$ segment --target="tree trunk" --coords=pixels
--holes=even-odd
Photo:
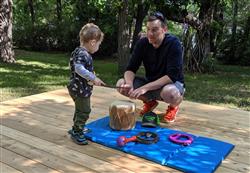
[[[210,26],[213,20],[213,15],[215,6],[214,6],[217,0],[212,0],[206,1],[208,0],[203,0],[201,6],[200,11],[200,15],[199,17],[203,24],[202,30],[201,28],[199,35],[200,37],[200,43],[203,44],[204,48],[204,55],[202,59],[205,60],[207,59],[209,54],[211,50],[210,43],[211,35],[210,30]]]
[[[61,21],[61,17],[62,7],[61,0],[57,0],[56,8],[57,12],[58,23],[59,22]]]
[[[185,63],[189,65],[190,66],[186,68],[190,70],[193,72],[203,72],[207,70],[203,68],[208,65],[207,62],[209,61],[211,48],[211,35],[210,31],[211,31],[210,27],[213,20],[213,16],[215,7],[218,2],[215,0],[201,0],[201,4],[199,12],[199,20],[201,24],[199,28],[196,32],[195,36],[191,36],[189,40],[190,41],[191,41],[193,45],[191,48],[191,53],[188,55],[192,56],[187,58],[188,61],[190,61]],[[211,67],[208,68],[211,69]]]
[[[233,0],[232,6],[233,12],[233,17],[232,30],[231,45],[231,58],[232,56],[231,60],[236,61],[237,57],[236,59],[235,50],[237,49],[235,49],[237,45],[236,44],[236,38],[235,40],[236,35],[237,23],[238,7],[238,0]],[[235,63],[233,62],[232,62],[233,64]]]
[[[34,8],[33,4],[33,0],[28,0],[28,4],[30,11],[31,18],[32,26],[34,26],[35,20]]]
[[[243,28],[244,32],[242,36],[242,39],[240,41],[241,46],[238,46],[238,48],[235,52],[235,54],[237,54],[241,65],[248,66],[250,66],[250,58],[249,54],[250,54],[249,50],[250,42],[250,17],[249,15],[245,21],[245,24]]]
[[[121,4],[121,8],[119,9],[118,22],[118,27],[119,25],[118,32],[118,74],[120,75],[124,73],[126,69],[127,64],[129,60],[129,33],[128,14],[128,0],[122,0]]]
[[[213,53],[213,57],[217,57],[218,43],[220,43],[222,39],[223,33],[223,29],[225,22],[224,24],[223,18],[224,20],[223,11],[223,7],[224,5],[222,3],[218,2],[215,6],[215,8],[213,16],[214,19],[217,23],[218,25],[215,30],[215,28],[211,29],[210,34],[211,32],[211,41],[210,39],[211,50]]]
[[[0,58],[2,62],[11,63],[15,63],[14,54],[12,42],[12,7],[13,3],[12,0],[1,0],[0,3]]]
[[[243,45],[246,46],[246,44],[244,44],[245,43],[250,39],[249,37],[250,29],[250,16],[248,16],[246,21],[244,22],[246,22],[244,28],[244,34],[243,39]]]
[[[148,3],[143,3],[142,0],[140,0],[138,3],[138,5],[136,17],[136,22],[134,31],[133,35],[133,39],[131,48],[131,52],[134,48],[135,44],[139,38],[138,39],[138,35],[142,28],[143,21],[145,17],[146,16],[150,6]]]
[[[34,9],[33,0],[28,0],[28,5],[30,13],[31,19],[31,28],[30,39],[32,47],[34,48],[35,44],[36,46],[35,41],[36,43],[35,39],[36,41],[35,27],[34,29],[35,25],[35,14]]]

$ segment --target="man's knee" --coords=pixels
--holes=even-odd
[[[176,87],[176,86],[172,84],[168,84],[170,85],[166,85],[165,88],[164,86],[160,94],[162,99],[164,99],[162,100],[168,103],[174,103],[178,102],[181,98],[182,97],[179,91]]]

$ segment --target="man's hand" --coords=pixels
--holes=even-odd
[[[94,85],[99,86],[103,86],[101,85],[105,86],[106,85],[102,80],[97,77],[96,77],[94,81],[93,82]]]
[[[141,87],[139,88],[138,88],[134,90],[130,91],[132,90],[128,91],[130,92],[128,93],[130,98],[134,99],[138,99],[141,95],[145,94],[148,90],[145,88]]]
[[[133,90],[133,86],[129,84],[123,83],[125,84],[120,84],[122,85],[118,86],[122,88],[118,88],[118,92],[122,93],[120,94],[128,95],[128,92],[132,90]]]

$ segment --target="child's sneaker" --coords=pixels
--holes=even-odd
[[[178,106],[174,107],[168,106],[168,108],[165,115],[164,116],[164,121],[168,123],[174,122],[176,118],[176,116],[179,110],[179,107]]]
[[[151,111],[158,106],[159,103],[155,100],[151,100],[153,101],[146,102],[145,101],[141,112],[140,113],[141,117],[142,116],[146,113]]]
[[[71,139],[76,143],[80,145],[87,145],[88,143],[83,133],[83,131],[75,132],[74,130],[71,130],[67,132],[71,135]]]
[[[83,135],[84,134],[91,132],[91,129],[90,129],[86,127],[84,127],[82,131],[83,131]]]
[[[91,129],[84,127],[82,131],[84,135],[85,134],[91,132]],[[74,129],[70,129],[69,131],[68,129],[68,133],[71,135],[73,130]]]

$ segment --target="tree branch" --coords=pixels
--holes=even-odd
[[[200,30],[202,27],[202,22],[192,14],[187,12],[186,10],[182,10],[181,12],[173,14],[170,13],[166,14],[165,15],[168,20],[170,20],[180,23],[186,23],[190,25],[192,27],[197,30]]]

